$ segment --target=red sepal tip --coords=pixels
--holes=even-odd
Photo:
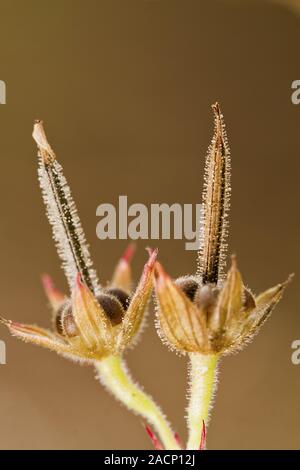
[[[134,243],[130,243],[126,248],[123,254],[121,259],[127,263],[130,263],[135,253],[136,249],[136,244]]]
[[[158,253],[158,249],[157,248],[155,249],[147,249],[147,250],[149,254],[149,258],[147,264],[148,268],[152,269],[153,268],[157,258]]]

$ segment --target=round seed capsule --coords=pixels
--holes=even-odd
[[[96,297],[98,302],[105,312],[114,326],[119,324],[122,322],[125,312],[123,308],[122,304],[115,296],[108,294],[102,294]]]
[[[197,306],[208,310],[213,307],[216,301],[218,294],[218,290],[214,285],[206,284],[201,287],[197,292],[195,298],[195,302]]]
[[[107,288],[107,293],[117,298],[121,304],[124,310],[126,311],[129,305],[129,301],[130,297],[129,296],[126,292],[121,289],[117,288],[109,288],[108,290]]]
[[[78,329],[73,316],[72,311],[71,303],[67,300],[58,310],[55,319],[55,325],[57,333],[63,336],[72,337],[79,335]]]
[[[199,285],[196,280],[192,278],[187,277],[185,278],[180,278],[175,281],[175,283],[184,293],[191,301],[194,301],[197,290],[199,286]]]

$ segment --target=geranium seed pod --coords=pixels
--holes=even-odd
[[[176,280],[175,283],[184,293],[191,301],[194,301],[197,290],[199,286],[198,282],[195,279],[187,277],[183,277]]]
[[[66,306],[66,303],[63,303],[58,309],[56,313],[55,320],[55,328],[58,334],[63,335],[62,319],[62,315],[63,311]]]
[[[122,303],[114,296],[110,294],[102,294],[96,297],[96,298],[99,304],[103,309],[109,318],[113,326],[120,324],[122,322],[125,312],[123,308]]]
[[[117,298],[121,304],[124,310],[126,311],[129,305],[129,296],[124,290],[117,288],[109,288],[108,290],[107,288],[107,293]]]
[[[59,334],[63,336],[72,337],[79,335],[78,329],[73,316],[72,311],[71,302],[67,301],[59,308],[56,315],[55,322],[56,329]]]
[[[214,286],[210,285],[203,285],[197,292],[194,300],[198,307],[204,308],[205,309],[209,309],[215,304],[218,294],[219,290]]]

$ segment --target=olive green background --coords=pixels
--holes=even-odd
[[[50,315],[40,282],[40,273],[49,272],[62,290],[67,288],[54,247],[42,204],[36,176],[37,162],[35,145],[31,137],[34,118],[43,119],[52,145],[60,159],[75,197],[99,275],[104,283],[108,280],[127,241],[101,241],[96,238],[96,207],[103,202],[117,203],[118,195],[126,194],[130,203],[200,203],[205,153],[212,134],[211,103],[218,99],[223,109],[232,151],[232,202],[229,250],[237,254],[245,282],[257,293],[284,279],[299,267],[299,129],[300,107],[291,103],[291,82],[299,78],[300,17],[291,9],[265,1],[119,0],[42,0],[0,0],[0,78],[7,83],[7,104],[0,107],[0,253],[0,315],[21,321],[49,325]],[[4,449],[92,449],[135,449],[152,448],[140,419],[130,414],[110,397],[95,380],[93,369],[73,364],[43,349],[20,342],[1,327],[0,336],[7,344],[7,365],[0,366],[0,446]],[[291,341],[300,339],[299,278],[297,274],[283,300],[254,342],[243,353],[222,360],[217,397],[208,434],[208,445],[210,449],[300,448],[300,367],[291,363]],[[134,376],[159,401],[182,438],[186,438],[184,417],[186,404],[186,359],[178,357],[161,344],[154,331],[152,306],[148,326],[137,347],[128,353],[127,359]],[[139,241],[133,269],[137,280],[147,256],[144,249],[148,243],[160,247],[159,257],[173,277],[196,271],[196,253],[185,251],[184,241],[163,240],[158,242]]]

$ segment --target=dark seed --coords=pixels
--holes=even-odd
[[[216,301],[218,294],[218,290],[217,288],[212,286],[208,284],[203,286],[197,291],[197,293],[195,297],[195,302],[197,306],[202,308],[208,310],[212,308]]]
[[[78,329],[73,316],[72,311],[71,303],[67,301],[58,309],[55,320],[56,332],[63,336],[72,337],[79,335]]]
[[[191,301],[194,301],[195,295],[199,285],[194,279],[188,278],[182,278],[184,279],[179,279],[175,281],[176,284],[184,293]]]
[[[97,295],[97,300],[111,321],[112,325],[117,325],[121,323],[124,316],[125,312],[120,301],[115,297],[111,295],[107,294],[102,294],[98,296]]]
[[[78,329],[73,316],[72,312],[66,312],[63,316],[63,328],[66,336],[71,337],[77,336],[79,334]]]
[[[107,293],[117,298],[121,304],[124,310],[126,311],[128,307],[129,303],[129,296],[126,292],[121,289],[117,288],[109,288],[111,289],[107,289]]]
[[[63,304],[58,310],[56,314],[55,321],[55,327],[58,334],[63,335],[62,319],[62,315],[65,304]]]

